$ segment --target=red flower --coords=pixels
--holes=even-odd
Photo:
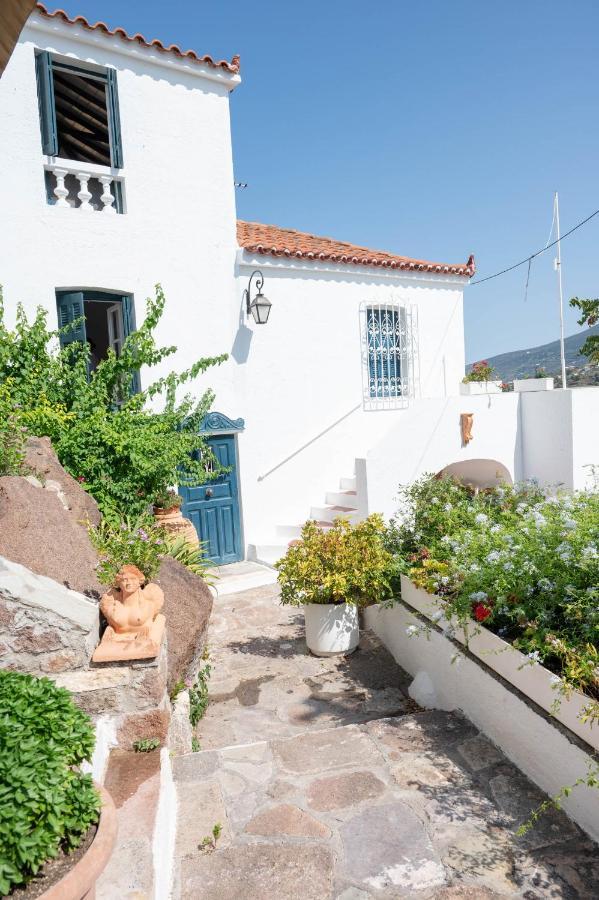
[[[490,607],[483,603],[479,602],[474,606],[473,610],[475,618],[478,622],[483,622],[491,615],[492,611]]]
[[[79,476],[77,480],[81,483],[84,483],[86,480],[84,476]]]

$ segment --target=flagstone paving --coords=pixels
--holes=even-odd
[[[197,731],[203,750],[172,760],[179,804],[174,899],[239,900],[259,895],[260,900],[359,900],[409,897],[440,900],[522,898],[596,898],[599,893],[599,855],[597,847],[561,813],[552,809],[525,837],[515,837],[516,828],[545,797],[462,714],[420,710],[406,695],[409,678],[370,634],[363,634],[360,648],[349,659],[318,659],[307,654],[300,615],[278,605],[276,585],[218,599],[209,635],[212,663],[211,704]],[[199,845],[218,822],[223,828],[214,850],[199,850]]]

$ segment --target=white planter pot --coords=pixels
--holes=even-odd
[[[540,378],[514,379],[514,392],[532,392],[550,390],[554,390],[554,378],[550,377],[544,377]]]
[[[567,697],[560,695],[553,687],[553,674],[540,664],[531,664],[531,660],[511,645],[473,620],[467,636],[463,628],[456,628],[453,637],[462,644],[466,644],[470,652],[530,698],[593,748],[599,751],[599,729],[581,721],[580,717],[590,700],[575,690]],[[406,577],[401,575],[401,593],[403,601],[430,619],[444,611],[444,603],[436,597],[417,587]],[[447,619],[442,618],[436,623],[443,627],[447,624]]]
[[[355,604],[309,604],[304,607],[306,642],[312,653],[318,656],[331,656],[339,654],[347,654],[355,650],[359,642],[359,633],[358,610]]]
[[[460,394],[467,396],[501,393],[501,381],[485,381],[479,382],[471,381],[473,382],[460,383]]]

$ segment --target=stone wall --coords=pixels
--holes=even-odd
[[[31,673],[39,676],[87,667],[99,635],[99,616],[97,604],[83,595],[68,589],[49,578],[36,574],[20,564],[0,557],[0,658],[2,667]]]

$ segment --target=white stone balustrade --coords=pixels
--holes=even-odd
[[[117,208],[114,195],[111,189],[113,182],[124,183],[123,175],[115,175],[109,167],[61,159],[47,162],[44,167],[47,172],[53,174],[57,182],[51,189],[56,201],[52,205],[59,207],[75,208],[84,213],[101,212],[113,215],[124,210]],[[66,182],[67,176],[72,176],[78,182],[79,190],[73,187],[72,178],[70,189]],[[75,198],[79,199],[79,206],[75,202]],[[100,202],[102,207],[97,208]]]

